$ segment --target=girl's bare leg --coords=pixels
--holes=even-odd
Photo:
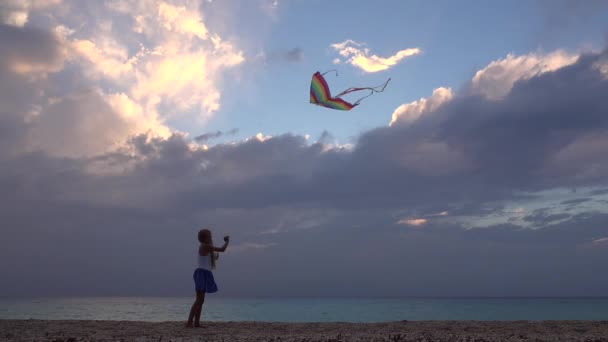
[[[196,317],[195,323],[196,322],[195,326],[199,326],[201,308],[204,301],[204,295],[205,293],[201,291],[196,291],[196,299],[194,303],[192,304],[186,327],[192,327],[193,325],[193,321]]]
[[[200,318],[202,310],[202,307],[204,303],[205,296],[205,292],[198,292],[197,290],[197,302],[194,303],[198,303],[197,309],[195,313],[194,326],[196,327],[200,327]]]

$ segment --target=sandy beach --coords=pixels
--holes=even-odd
[[[551,341],[608,341],[608,321],[542,321],[536,322],[520,321],[498,322],[460,321],[431,321],[372,323],[275,323],[249,322],[206,322],[204,328],[188,329],[183,326],[183,322],[159,322],[99,321],[0,320],[0,340],[5,341],[44,341],[65,342],[88,341],[152,341],[156,342],[183,341],[294,341],[310,342],[317,341],[329,342],[352,341]]]

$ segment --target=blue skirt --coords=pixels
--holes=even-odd
[[[214,293],[218,291],[218,288],[211,271],[202,268],[198,268],[194,271],[193,278],[195,283],[195,287],[196,291],[201,291],[207,293]]]

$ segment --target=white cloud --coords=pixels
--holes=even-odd
[[[604,75],[604,77],[608,79],[608,58],[603,58],[594,64],[595,67],[600,73]]]
[[[449,212],[447,211],[442,211],[442,212],[431,214],[426,216],[429,217],[439,217],[448,216],[449,214]]]
[[[601,238],[593,239],[591,243],[591,247],[607,247],[608,245],[608,237],[603,237]]]
[[[431,96],[427,98],[422,98],[417,101],[414,101],[410,103],[400,105],[392,114],[392,118],[389,124],[391,126],[397,123],[402,124],[410,124],[417,120],[421,116],[425,113],[434,111],[444,103],[450,101],[453,97],[452,89],[441,87],[434,90]]]
[[[512,218],[517,219],[522,219],[526,214],[526,210],[522,207],[518,207],[514,209],[510,211],[508,211],[514,214],[512,217]]]
[[[407,225],[415,227],[419,227],[425,225],[428,221],[427,219],[421,218],[409,218],[407,219],[402,219],[397,222],[398,224]]]
[[[205,24],[199,8],[195,3],[184,1],[179,4],[146,0],[138,2],[111,1],[106,4],[111,13],[124,15],[132,21],[132,32],[115,32],[103,27],[101,20],[95,33],[86,39],[75,39],[70,42],[78,57],[89,63],[89,74],[101,79],[112,82],[147,111],[155,112],[159,106],[174,108],[179,112],[194,110],[201,118],[206,118],[220,108],[221,91],[218,85],[222,71],[241,64],[244,60],[243,52],[210,31]],[[129,55],[130,50],[138,51]]]
[[[263,133],[259,132],[253,137],[256,139],[261,142],[263,142],[272,138],[272,136],[268,135],[264,135]]]
[[[115,1],[108,4],[109,9],[130,17],[133,21],[132,34],[126,36],[135,39],[142,33],[151,43],[137,47],[138,52],[130,57],[126,52],[129,46],[122,42],[122,47],[117,44],[111,44],[103,49],[103,53],[98,52],[97,44],[88,44],[80,49],[87,58],[98,68],[99,72],[118,83],[126,83],[131,85],[126,91],[131,98],[139,103],[148,111],[156,111],[158,106],[162,105],[182,111],[194,110],[204,119],[220,108],[221,91],[218,85],[222,71],[241,64],[244,60],[243,52],[239,50],[216,34],[211,33],[205,24],[197,5],[186,1],[179,5],[145,0],[139,3],[135,3]],[[106,40],[120,42],[120,36],[116,35]]]
[[[16,26],[23,27],[27,21],[28,19],[28,12],[24,11],[14,11],[10,13],[6,16],[5,22],[6,24]]]
[[[370,55],[370,50],[367,48],[360,48],[365,45],[351,40],[347,40],[341,43],[332,44],[331,47],[338,51],[342,57],[346,58],[346,62],[361,69],[362,70],[371,73],[386,70],[395,65],[403,59],[421,53],[420,48],[412,48],[401,50],[389,57],[381,57],[374,54]],[[337,58],[333,60],[334,64],[340,63],[340,59]]]
[[[87,63],[88,67],[85,68],[85,72],[92,77],[106,77],[115,80],[120,80],[121,76],[125,75],[133,70],[132,62],[128,60],[127,51],[126,47],[116,46],[113,48],[107,47],[100,47],[90,40],[86,39],[80,39],[69,42],[72,50],[76,55],[82,57]]]
[[[533,53],[517,56],[509,53],[505,58],[493,61],[475,74],[471,81],[471,87],[470,91],[474,94],[479,94],[494,101],[500,99],[509,93],[515,83],[520,80],[526,80],[543,73],[553,71],[576,62],[579,56],[559,50],[546,54]],[[434,112],[442,105],[451,101],[456,96],[451,88],[440,87],[435,89],[430,97],[424,98],[408,103],[403,104],[396,108],[392,115],[389,125],[413,123],[426,113]],[[605,65],[598,63],[596,67],[601,72],[606,69]]]
[[[127,94],[120,93],[111,94],[105,95],[106,100],[115,112],[122,116],[123,119],[126,120],[131,127],[131,134],[135,134],[143,132],[151,132],[153,136],[156,135],[163,137],[167,137],[171,135],[171,130],[158,120],[158,116],[148,114],[141,105],[131,99]]]
[[[183,6],[175,6],[162,2],[158,4],[158,21],[166,30],[186,34],[192,34],[203,40],[208,39],[208,31],[200,16],[195,8]]]
[[[10,1],[0,4],[0,21],[12,20],[14,25],[28,25],[28,15],[35,11],[51,17],[47,29],[56,37],[57,59],[29,58],[27,51],[5,53],[7,64],[11,71],[40,83],[31,85],[38,88],[42,98],[49,96],[47,105],[34,106],[23,111],[36,126],[37,136],[32,137],[31,148],[39,148],[57,155],[82,156],[111,150],[134,135],[146,133],[159,137],[168,137],[172,132],[164,122],[172,115],[186,115],[203,122],[220,109],[222,97],[221,82],[225,72],[241,64],[245,59],[242,51],[207,27],[198,3],[191,1],[125,1],[91,2],[90,7],[80,8],[76,3],[61,7],[61,11],[49,11],[49,6],[58,5],[61,1]],[[62,73],[66,64],[70,68],[67,75],[76,70],[77,82],[50,85],[43,82],[49,73]],[[59,116],[65,127],[53,124],[52,116]],[[57,112],[58,106],[68,106],[64,115]]]
[[[521,80],[529,79],[535,76],[546,72],[553,71],[576,62],[579,56],[575,54],[570,54],[560,50],[547,54],[533,53],[525,55],[516,56],[512,54],[508,54],[505,58],[493,61],[488,65],[476,73],[472,80],[472,92],[481,94],[490,99],[499,99],[508,94],[516,81]]]

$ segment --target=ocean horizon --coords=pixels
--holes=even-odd
[[[369,298],[329,297],[325,298],[293,297],[230,297],[208,296],[203,307],[202,320],[219,322],[238,321],[283,322],[367,322],[457,320],[491,321],[546,320],[608,320],[608,297],[385,297]],[[107,320],[159,322],[164,321],[185,321],[193,301],[192,297],[58,297],[46,298],[0,298],[0,319],[82,320]]]

